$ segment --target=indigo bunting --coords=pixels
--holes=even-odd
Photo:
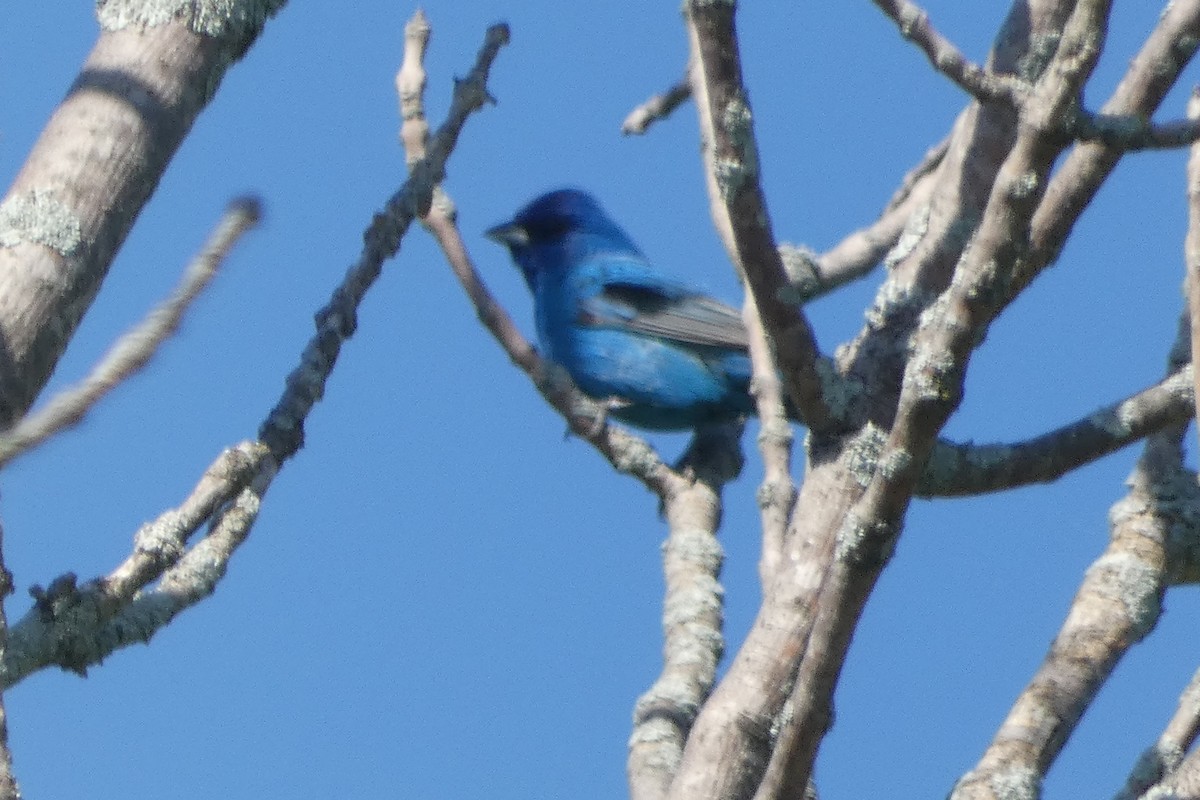
[[[755,411],[748,389],[751,375],[747,335],[738,310],[657,271],[591,195],[575,189],[562,189],[540,196],[519,211],[511,221],[489,229],[486,235],[507,247],[533,295],[537,334],[543,355],[564,368],[583,392],[606,405],[612,417],[646,429],[677,430],[731,420]]]

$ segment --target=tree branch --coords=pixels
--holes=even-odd
[[[48,378],[100,286],[119,247],[193,123],[217,89],[226,71],[260,35],[266,19],[282,8],[285,0],[235,0],[201,14],[192,3],[175,3],[167,14],[155,3],[109,0],[97,5],[102,32],[65,99],[51,117],[0,206],[0,382],[0,426],[9,426],[26,411]]]
[[[990,323],[1003,308],[1010,274],[1024,252],[1025,232],[1041,196],[1039,192],[1065,143],[1057,136],[1058,121],[1067,117],[1099,55],[1101,43],[1095,36],[1103,30],[1110,0],[1085,0],[1074,7],[1062,31],[1062,39],[1052,64],[1044,71],[1019,111],[1024,124],[1000,169],[971,248],[963,255],[949,287],[924,314],[914,339],[914,352],[907,365],[894,424],[880,458],[885,468],[877,469],[856,512],[858,519],[887,539],[896,534],[939,431],[960,401],[967,361]]]
[[[623,135],[640,135],[645,133],[652,124],[665,119],[689,98],[692,92],[689,77],[689,67],[682,78],[662,93],[654,95],[631,111],[622,124],[621,131]]]
[[[736,477],[742,465],[739,445],[741,425],[700,429],[676,470],[696,479],[664,499],[663,508],[669,531],[663,550],[666,591],[663,610],[663,670],[652,686],[636,701],[627,767],[632,800],[660,800],[665,797],[673,779],[694,720],[712,688],[723,649],[723,590],[718,580],[724,553],[717,538],[721,514],[721,492],[724,484]]]
[[[1193,370],[1193,388],[1194,418],[1198,419],[1197,430],[1200,436],[1200,370],[1196,366],[1200,351],[1200,145],[1192,145],[1186,171],[1186,188],[1188,200],[1188,226],[1184,244],[1185,256],[1185,275],[1184,286],[1189,311],[1190,347]],[[1200,90],[1194,88],[1187,109],[1190,121],[1195,121],[1200,115]]]
[[[8,644],[0,669],[0,687],[7,690],[33,672],[51,664],[81,674],[120,647],[148,640],[157,629],[168,622],[180,608],[166,618],[142,619],[139,625],[112,625],[113,621],[125,613],[139,592],[185,558],[188,539],[210,519],[221,519],[232,503],[259,475],[273,475],[276,467],[267,449],[260,444],[245,443],[224,451],[206,471],[188,498],[178,507],[165,512],[135,533],[133,554],[107,576],[77,587],[74,574],[58,578],[46,590],[34,586],[35,606],[10,629]],[[211,586],[224,573],[225,561],[198,561],[205,568],[188,570]]]
[[[13,427],[0,433],[0,468],[62,430],[80,423],[89,411],[111,391],[145,367],[164,342],[176,332],[184,314],[210,283],[238,240],[258,222],[261,212],[257,198],[242,198],[232,203],[200,252],[188,266],[180,282],[169,298],[151,312],[143,322],[120,338],[83,381],[52,398],[45,407],[20,419]]]
[[[398,192],[392,196],[364,234],[364,249],[327,305],[316,314],[317,333],[303,353],[301,365],[286,378],[287,389],[260,429],[259,438],[271,448],[280,464],[303,446],[303,421],[311,408],[323,394],[325,382],[336,360],[342,344],[354,333],[357,323],[357,308],[366,292],[381,273],[383,262],[398,253],[401,240],[413,219],[428,212],[437,184],[444,178],[446,161],[468,116],[483,107],[489,98],[486,88],[488,72],[499,51],[510,40],[507,25],[500,24],[489,27],[475,64],[466,77],[456,82],[447,118],[432,138],[425,154],[411,165],[409,177]]]
[[[1176,768],[1154,787],[1154,793],[1147,797],[1163,798],[1172,800],[1176,798],[1191,798],[1200,796],[1200,750],[1193,750],[1184,757]]]
[[[917,45],[926,55],[932,66],[982,103],[997,100],[1014,102],[1030,88],[1015,76],[995,73],[968,60],[957,47],[938,32],[929,21],[928,14],[922,8],[908,0],[874,0],[875,4],[897,25],[902,36]]]
[[[904,373],[891,430],[879,432],[863,451],[864,463],[851,466],[863,489],[860,495],[847,490],[832,557],[818,595],[816,616],[790,696],[790,708],[779,735],[768,773],[756,800],[796,797],[806,790],[819,743],[832,719],[832,696],[857,620],[881,572],[891,556],[919,477],[939,432],[959,402],[967,360],[1000,307],[995,300],[1021,247],[1023,231],[1036,205],[1040,188],[1064,143],[1054,125],[1070,108],[1100,53],[1095,31],[1103,30],[1104,2],[1046,0],[1025,12],[1049,25],[1069,11],[1058,52],[1017,109],[1020,118],[1016,138],[1000,165],[970,247],[961,256],[949,285],[920,317],[910,353],[892,351],[892,357],[904,358]],[[932,248],[920,256],[918,279],[937,285],[945,255]],[[865,340],[886,331],[895,337],[905,323],[901,315],[893,328],[881,323]],[[1032,27],[1025,40],[1031,43],[1040,32]],[[877,384],[890,376],[884,369],[874,379]],[[860,435],[869,440],[872,426],[867,424]]]
[[[1143,455],[1129,480],[1130,493],[1110,511],[1111,541],[1104,554],[1089,569],[1061,629],[1037,673],[1019,697],[977,766],[959,780],[951,800],[996,800],[1013,792],[1038,795],[1042,780],[1086,710],[1124,653],[1152,630],[1162,612],[1161,602],[1179,554],[1179,528],[1195,528],[1195,508],[1200,496],[1195,474],[1183,467],[1183,442],[1187,423],[1180,421],[1149,437]],[[1195,335],[1190,325],[1180,325],[1180,339],[1171,350],[1169,370],[1180,376],[1188,348],[1180,345]],[[1185,782],[1200,775],[1194,770],[1181,773]]]
[[[1129,481],[1130,492],[1110,510],[1110,544],[1087,572],[1061,629],[1037,674],[1023,691],[976,768],[959,779],[951,800],[1001,800],[997,785],[1017,785],[1034,792],[1082,716],[1124,653],[1152,630],[1161,614],[1163,595],[1181,558],[1179,531],[1190,530],[1195,538],[1195,512],[1200,496],[1195,474],[1183,468],[1183,442],[1188,422],[1180,420],[1151,435]],[[1167,363],[1175,378],[1184,374],[1190,336],[1185,317]]]
[[[1089,568],[1064,622],[1037,674],[1021,694],[977,766],[959,780],[951,800],[997,800],[1004,796],[995,787],[1020,785],[1036,793],[1049,766],[1061,750],[1083,714],[1125,652],[1151,631],[1159,619],[1167,565],[1167,541],[1178,484],[1186,478],[1180,465],[1181,451],[1170,435],[1152,439],[1133,474],[1130,494],[1111,511],[1111,540],[1105,552]]]
[[[1033,218],[1029,238],[1031,247],[1009,291],[1014,295],[1057,257],[1077,220],[1116,165],[1124,150],[1098,141],[1082,143],[1074,147],[1050,180],[1043,199]],[[1130,67],[1099,113],[1109,115],[1129,115],[1150,119],[1200,45],[1200,0],[1177,0],[1166,6],[1155,28],[1131,63]]]
[[[889,262],[904,252],[906,233],[919,239],[928,220],[928,207],[937,185],[937,168],[947,152],[948,138],[927,152],[921,163],[908,173],[881,215],[874,223],[852,233],[825,253],[809,258],[812,267],[802,271],[798,281],[792,264],[797,255],[791,254],[783,247],[783,260],[798,300],[807,301],[866,275],[887,257]]]
[[[836,414],[823,397],[817,367],[819,353],[813,331],[801,310],[779,297],[788,284],[759,181],[760,165],[749,104],[742,80],[732,5],[695,1],[684,4],[691,49],[692,83],[704,145],[704,164],[715,227],[754,298],[768,336],[775,349],[775,361],[785,377],[787,393],[809,429],[820,433],[839,426]]]
[[[1193,368],[1185,367],[1155,385],[1079,420],[1037,437],[1016,443],[996,444],[954,443],[942,440],[936,444],[915,492],[921,497],[963,496],[998,491],[1041,482],[1051,482],[1071,471],[1128,445],[1170,424],[1183,422],[1193,415]]]
[[[760,422],[758,445],[763,460],[764,474],[758,493],[762,522],[763,542],[759,568],[760,580],[764,587],[771,585],[778,575],[785,552],[784,548],[787,526],[796,501],[797,491],[791,476],[792,447],[794,436],[783,401],[782,390],[768,341],[752,295],[747,295],[744,302],[743,315],[747,330],[752,368],[752,389]]]
[[[301,354],[301,365],[290,374],[281,397],[260,427],[260,440],[228,450],[215,462],[186,501],[136,533],[134,553],[110,575],[76,587],[75,575],[62,575],[47,588],[35,590],[36,606],[10,630],[9,646],[0,665],[0,687],[8,688],[34,671],[51,663],[81,673],[120,647],[146,640],[183,610],[207,596],[224,574],[230,556],[250,532],[263,496],[281,465],[297,452],[302,443],[303,422],[322,393],[343,342],[353,334],[359,304],[381,270],[383,260],[397,252],[401,238],[422,204],[428,204],[434,182],[442,176],[446,161],[468,116],[483,105],[488,69],[509,35],[505,25],[490,27],[472,73],[456,84],[447,118],[432,141],[427,155],[414,164],[413,173],[364,233],[364,250],[335,291],[331,300],[316,316],[317,333]],[[208,534],[188,550],[185,543],[205,521],[210,521]]]
[[[1140,150],[1180,148],[1193,144],[1200,136],[1200,124],[1194,119],[1180,120],[1157,124],[1139,115],[1081,114],[1075,134],[1083,141],[1099,141],[1110,147],[1127,152]]]
[[[1152,788],[1167,783],[1172,785],[1163,787],[1162,797],[1166,798],[1171,796],[1168,789],[1180,789],[1179,783],[1169,778],[1184,764],[1185,756],[1192,747],[1200,731],[1200,671],[1197,671],[1181,695],[1176,711],[1157,742],[1142,753],[1121,790],[1114,796],[1114,800],[1136,800],[1142,797]],[[1189,758],[1193,766],[1186,768],[1195,771],[1195,758]],[[1175,796],[1187,796],[1183,793]]]

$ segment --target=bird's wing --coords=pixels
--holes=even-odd
[[[633,331],[689,344],[745,350],[748,346],[748,337],[739,311],[724,303],[676,283],[661,278],[646,266],[642,269],[631,269],[635,264],[625,263],[622,269],[610,271],[599,293],[587,304],[588,322],[597,325],[615,325]]]

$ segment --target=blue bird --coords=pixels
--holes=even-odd
[[[563,189],[541,195],[519,211],[511,221],[489,229],[486,236],[506,246],[533,294],[537,333],[543,355],[564,368],[582,392],[607,405],[611,416],[637,427],[661,430],[691,429],[703,424],[730,421],[755,411],[749,388],[751,372],[747,335],[738,310],[657,271],[593,197],[579,190]]]

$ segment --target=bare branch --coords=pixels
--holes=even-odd
[[[1194,418],[1200,420],[1200,369],[1195,368],[1200,352],[1200,145],[1192,145],[1187,167],[1187,192],[1189,207],[1187,233],[1185,239],[1185,265],[1186,271],[1184,284],[1189,311],[1190,340],[1193,369],[1193,401],[1195,405]],[[1189,121],[1196,121],[1200,116],[1200,89],[1194,89],[1188,103]],[[1200,421],[1196,429],[1200,435]]]
[[[151,312],[142,323],[122,336],[82,382],[58,394],[43,408],[22,418],[14,427],[0,434],[0,468],[64,429],[78,424],[92,408],[111,391],[145,367],[162,344],[177,331],[185,312],[210,283],[238,240],[257,223],[261,212],[257,198],[243,198],[232,203],[198,255],[187,268],[180,282],[169,298]]]
[[[1065,426],[1032,439],[1014,443],[988,444],[938,442],[916,489],[917,495],[924,497],[974,495],[1054,480],[1082,465],[1089,463],[1126,446],[1170,424],[1184,421],[1193,414],[1193,368],[1187,367],[1149,388]]]
[[[99,631],[98,638],[111,643],[113,649],[132,644],[143,643],[180,613],[210,595],[226,572],[229,561],[236,550],[248,536],[260,510],[264,494],[276,475],[276,468],[272,459],[268,457],[249,483],[237,495],[234,500],[218,509],[204,538],[185,553],[163,573],[158,585],[139,593]]]
[[[910,340],[923,312],[947,287],[991,200],[1002,164],[1012,150],[1018,127],[1018,108],[1006,103],[971,104],[958,115],[950,134],[947,149],[939,165],[929,203],[913,216],[888,258],[891,269],[867,316],[868,323],[848,348],[843,348],[838,357],[838,372],[856,376],[868,385],[869,394],[877,399],[871,414],[887,423],[894,415],[897,395],[908,360],[905,348],[896,348],[894,342]],[[1065,2],[1050,0],[1033,4],[1013,3],[994,41],[987,63],[992,72],[1036,76],[1043,73],[1047,59],[1046,42],[1057,42],[1070,8]]]
[[[8,648],[0,665],[0,687],[7,689],[42,667],[53,665],[81,674],[119,647],[145,640],[170,618],[156,618],[153,624],[113,628],[112,620],[122,614],[138,593],[188,556],[185,551],[189,538],[209,519],[219,518],[242,491],[260,476],[274,474],[276,466],[266,446],[247,442],[224,451],[203,475],[195,489],[181,505],[160,515],[156,520],[141,527],[134,538],[134,552],[109,575],[76,588],[74,576],[59,578],[46,590],[36,590],[37,605],[9,630]],[[224,573],[225,561],[200,561],[207,569],[190,571],[214,581]]]
[[[786,381],[788,395],[816,438],[836,424],[822,394],[815,339],[802,312],[780,299],[779,290],[787,285],[759,184],[758,157],[741,73],[732,4],[689,2],[684,4],[693,64],[692,84],[706,150],[704,160],[714,222],[731,257],[742,273]],[[788,531],[789,540],[810,542],[813,551],[800,560],[788,552],[786,572],[764,587],[764,600],[750,632],[726,674],[695,721],[668,796],[673,799],[749,798],[758,787],[769,762],[777,721],[793,685],[797,665],[812,629],[814,603],[823,582],[827,552],[834,544],[825,533],[845,507],[838,496],[814,499],[813,493],[823,494],[824,486],[807,479],[795,505],[813,510],[803,518],[800,531]],[[841,461],[821,467],[836,472]]]
[[[929,203],[937,185],[936,167],[946,152],[946,141],[928,153],[917,169],[909,173],[881,216],[873,224],[852,233],[831,249],[813,259],[812,284],[795,286],[806,301],[866,275],[887,257],[890,263],[894,251],[902,252],[908,235],[915,239],[922,235],[928,220]],[[785,252],[784,262],[787,267],[790,261]],[[789,278],[794,271],[788,266]]]
[[[622,124],[621,131],[624,135],[643,135],[653,123],[666,119],[677,108],[690,97],[692,91],[688,75],[691,69],[687,69],[683,77],[664,92],[653,96],[631,111]]]
[[[1083,714],[1126,651],[1150,632],[1161,614],[1163,595],[1181,558],[1179,530],[1196,529],[1195,509],[1200,498],[1195,474],[1183,468],[1183,445],[1187,424],[1180,420],[1151,435],[1128,483],[1131,491],[1110,510],[1110,544],[1088,571],[1061,628],[1039,670],[1019,697],[977,767],[959,779],[952,800],[1000,800],[999,785],[1037,789],[1051,763],[1061,750]],[[1189,326],[1185,314],[1168,359],[1168,370],[1179,377],[1188,359]],[[1151,769],[1144,753],[1142,766]]]
[[[731,258],[750,289],[770,340],[774,343],[776,361],[785,378],[788,395],[810,430],[821,432],[836,427],[838,423],[822,395],[817,371],[818,349],[814,334],[802,311],[779,297],[788,284],[760,183],[760,163],[747,94],[743,86],[732,4],[688,2],[685,7],[691,52],[693,94],[696,100],[704,145],[704,162],[714,223]]]
[[[1167,545],[1176,485],[1184,478],[1180,464],[1156,457],[1152,441],[1131,478],[1131,491],[1126,498],[1115,505],[1111,513],[1111,540],[1107,549],[1088,570],[1061,629],[1036,675],[1020,696],[976,767],[960,780],[952,794],[953,800],[995,799],[1003,796],[995,787],[1007,785],[1039,786],[1048,768],[1067,741],[1081,717],[1125,652],[1153,629],[1161,613],[1168,554]]]
[[[1185,756],[1192,747],[1200,731],[1200,671],[1197,671],[1181,695],[1176,711],[1157,742],[1142,753],[1121,790],[1115,795],[1114,800],[1135,800],[1142,797],[1152,788],[1161,783],[1183,765]],[[1168,780],[1175,789],[1179,788],[1176,782]],[[1170,793],[1164,792],[1163,797],[1170,797]]]
[[[1126,651],[1150,632],[1161,614],[1161,604],[1177,555],[1178,528],[1194,526],[1195,506],[1200,497],[1195,474],[1183,468],[1183,442],[1186,425],[1178,421],[1148,439],[1141,459],[1129,480],[1130,492],[1110,512],[1111,540],[1105,552],[1088,571],[1067,616],[1041,667],[1018,699],[977,766],[961,778],[952,794],[952,800],[993,800],[1012,792],[1036,794],[1046,773],[1099,690]],[[1179,377],[1186,350],[1178,340],[1171,351],[1170,368]],[[1180,340],[1191,341],[1190,325],[1180,325]]]
[[[1185,752],[1193,746],[1200,735],[1200,671],[1198,671],[1181,694],[1176,712],[1168,723],[1160,740],[1160,749],[1164,749],[1164,743],[1169,742],[1181,752]]]
[[[457,83],[447,118],[432,141],[427,155],[414,164],[413,173],[366,230],[362,255],[335,290],[330,303],[317,314],[317,334],[302,353],[300,366],[289,375],[281,397],[260,428],[260,440],[224,452],[183,505],[137,532],[134,553],[110,575],[76,588],[74,575],[63,575],[47,589],[35,591],[36,605],[10,631],[9,646],[0,665],[0,687],[6,688],[50,663],[79,673],[120,647],[146,640],[183,610],[207,596],[225,572],[229,557],[250,532],[263,496],[281,465],[301,447],[304,421],[322,392],[343,342],[354,332],[358,305],[380,271],[383,260],[397,251],[401,238],[420,206],[427,204],[466,118],[485,103],[487,70],[509,36],[505,25],[490,27],[475,66],[467,78]],[[212,522],[205,538],[185,551],[186,540],[208,519]]]
[[[981,102],[1000,100],[1014,102],[1030,88],[1016,77],[995,73],[968,60],[957,47],[938,32],[929,21],[928,14],[922,8],[908,0],[874,0],[875,4],[897,25],[902,36],[917,45],[925,54],[934,68],[948,77],[964,90]]]
[[[428,20],[422,9],[418,8],[405,27],[405,43],[402,64],[395,78],[401,121],[400,139],[405,151],[407,164],[410,168],[425,156],[429,133],[429,128],[423,104],[427,78],[423,62],[432,31]]]
[[[1139,115],[1083,114],[1079,118],[1076,134],[1082,141],[1099,141],[1110,147],[1128,152],[1140,150],[1178,148],[1188,146],[1200,139],[1200,124],[1194,119],[1181,120],[1156,124]]]
[[[715,679],[716,666],[723,651],[721,587],[717,580],[723,556],[718,540],[707,526],[688,530],[671,524],[671,532],[663,548],[664,568],[667,580],[663,622],[664,639],[662,672],[652,686],[638,699],[634,711],[627,766],[630,797],[634,800],[656,800],[665,797],[676,770],[691,726]]]
[[[115,608],[129,602],[134,596],[176,564],[184,552],[188,541],[205,523],[222,513],[224,508],[261,475],[274,473],[278,468],[267,456],[266,449],[259,443],[244,442],[223,452],[205,472],[187,499],[178,507],[165,512],[152,522],[142,526],[134,536],[135,551],[103,580],[99,588],[105,595],[101,603]]]
[[[1031,249],[1010,290],[1014,295],[1058,256],[1075,223],[1120,159],[1124,150],[1096,141],[1075,146],[1051,179],[1044,198],[1035,215],[1030,233]],[[1113,94],[1100,110],[1102,115],[1129,115],[1150,119],[1200,44],[1200,0],[1179,0],[1166,6],[1154,30],[1136,56]]]
[[[251,14],[209,9],[200,14],[191,4],[175,4],[176,13],[164,14],[158,4],[109,2],[97,6],[101,32],[80,73],[44,129],[0,206],[0,338],[4,341],[5,357],[0,363],[0,425],[9,426],[25,413],[44,385],[106,275],[113,258],[182,141],[219,86],[226,71],[254,42],[266,21],[284,5],[284,0],[265,0]]]
[[[807,790],[811,757],[826,728],[830,696],[853,624],[899,527],[876,523],[880,515],[856,515],[851,509],[874,472],[897,476],[912,468],[900,452],[878,460],[884,432],[868,424],[854,438],[840,441],[817,428],[810,434],[810,448],[815,451],[788,527],[787,572],[764,590],[764,602],[743,647],[697,719],[669,797],[676,798],[750,797],[759,789],[759,799],[800,796]],[[694,86],[705,141],[714,141],[715,116],[728,123],[741,98],[737,95],[702,96],[710,84],[725,87],[738,81],[728,61],[736,56],[730,7],[710,3],[690,5],[688,19],[699,71]],[[710,169],[710,192],[716,206],[727,205],[734,188],[749,182],[735,169],[745,166],[736,148],[718,151],[722,180]],[[727,241],[733,239],[731,218],[746,224],[763,224],[767,217],[750,204],[731,213],[713,213]],[[747,265],[747,275],[765,325],[776,347],[806,339],[775,327]],[[1004,59],[1016,61],[1027,38],[1018,32],[1004,37]],[[938,223],[950,232],[957,228],[960,248],[962,225],[945,218]],[[1004,129],[1008,131],[1012,108],[995,111]],[[990,148],[999,137],[992,135],[971,140]],[[836,581],[829,564],[837,562],[847,567]],[[705,73],[705,54],[712,56],[713,77]],[[1039,24],[1054,24],[1055,14],[1039,15]],[[789,390],[794,395],[793,375],[784,368]],[[950,175],[945,181],[964,186],[961,176]],[[741,129],[736,141],[751,141]],[[934,254],[953,264],[948,252]],[[743,180],[740,184],[727,180],[731,174]],[[774,285],[765,296],[774,300]]]
[[[575,388],[563,372],[540,358],[485,287],[466,250],[456,225],[450,199],[438,185],[434,201],[421,220],[438,242],[474,307],[478,317],[515,364],[527,374],[546,400],[565,417],[572,430],[590,442],[617,470],[634,475],[658,495],[670,530],[663,554],[667,588],[664,606],[664,669],[654,685],[637,701],[627,769],[632,796],[640,800],[660,800],[668,789],[694,717],[712,687],[722,650],[722,590],[717,580],[723,555],[716,535],[721,516],[720,488],[740,472],[740,424],[699,430],[677,469],[668,468],[645,441],[607,423],[600,408]],[[408,37],[404,64],[396,79],[405,114],[401,137],[411,162],[423,152],[423,41],[417,36]]]
[[[39,604],[12,629],[11,650],[6,653],[0,682],[7,688],[37,669],[52,664],[84,675],[88,666],[96,664],[120,648],[145,643],[183,611],[210,595],[224,574],[235,550],[247,537],[260,509],[263,495],[275,474],[275,464],[266,448],[255,443],[253,456],[261,459],[249,483],[237,491],[232,501],[217,508],[206,536],[188,551],[176,550],[157,585],[138,593],[118,609],[108,604],[103,580],[76,589],[71,581],[60,580],[37,599]]]
[[[875,473],[856,514],[861,523],[881,531],[897,531],[940,429],[960,401],[966,364],[992,319],[1001,311],[1008,297],[1005,290],[1023,251],[1028,226],[1057,155],[1065,145],[1056,134],[1056,120],[1067,117],[1101,50],[1096,31],[1102,31],[1110,0],[1086,0],[1075,5],[1065,25],[1055,61],[1042,74],[1020,112],[1025,123],[1002,166],[969,251],[962,258],[950,285],[924,314],[914,340],[914,355],[908,360],[894,425],[880,457],[882,465]]]
[[[884,256],[903,247],[906,230],[915,239],[923,235],[928,216],[928,205],[937,184],[937,170],[948,149],[948,138],[927,151],[920,163],[906,174],[879,218],[872,224],[852,233],[825,253],[817,255],[805,248],[786,244],[780,245],[780,254],[790,285],[783,295],[785,299],[799,304],[820,296],[868,274],[884,260]]]
[[[303,445],[303,421],[311,408],[323,395],[324,385],[335,363],[342,344],[354,333],[357,322],[357,308],[366,292],[381,273],[383,262],[398,252],[401,239],[413,219],[428,211],[437,185],[444,176],[446,161],[468,116],[483,107],[490,98],[485,87],[488,73],[500,48],[510,40],[507,25],[499,24],[489,28],[473,69],[456,84],[447,118],[431,140],[426,154],[411,166],[410,176],[399,191],[388,200],[383,213],[377,214],[364,236],[364,249],[327,305],[316,314],[317,333],[303,353],[301,365],[288,376],[284,395],[260,428],[259,438],[271,448],[281,464]]]
[[[723,652],[723,591],[718,581],[723,555],[716,535],[721,519],[721,487],[740,472],[740,425],[700,429],[677,469],[684,474],[694,473],[696,480],[664,499],[663,510],[670,530],[663,551],[666,592],[663,610],[663,670],[649,690],[640,697],[635,705],[627,768],[631,797],[635,800],[660,800],[666,796],[692,725],[715,680],[717,666]]]
[[[1185,756],[1176,769],[1171,772],[1161,783],[1154,787],[1153,793],[1147,796],[1154,798],[1161,798],[1173,800],[1177,798],[1192,798],[1200,796],[1200,750],[1194,750]]]
[[[760,580],[764,586],[770,586],[778,574],[780,562],[783,558],[786,530],[796,499],[796,487],[791,475],[791,460],[794,435],[786,413],[780,382],[768,341],[752,295],[746,295],[742,314],[747,329],[753,374],[752,389],[761,425],[757,443],[763,460],[764,476],[757,495],[762,516],[763,542],[759,568]]]
[[[847,489],[827,571],[820,585],[814,620],[789,698],[790,703],[759,800],[800,796],[807,787],[816,750],[832,717],[832,696],[855,626],[875,582],[891,556],[914,491],[937,435],[961,398],[962,379],[969,356],[999,308],[997,297],[1018,254],[1045,177],[1064,143],[1054,124],[1070,110],[1100,51],[1096,36],[1106,5],[1086,0],[1073,4],[1064,1],[1036,11],[1046,24],[1069,12],[1057,54],[1017,109],[1023,123],[998,169],[970,247],[958,261],[953,277],[935,302],[920,315],[911,351],[896,354],[904,359],[904,375],[890,430],[872,432],[869,424],[863,428],[863,464],[846,463],[865,488],[859,495]],[[918,279],[938,286],[946,255],[930,249]],[[882,327],[877,319],[872,328],[896,336],[905,323],[900,317],[895,328]],[[874,380],[887,380],[886,368]],[[1030,42],[1037,32],[1035,27],[1026,34]]]

